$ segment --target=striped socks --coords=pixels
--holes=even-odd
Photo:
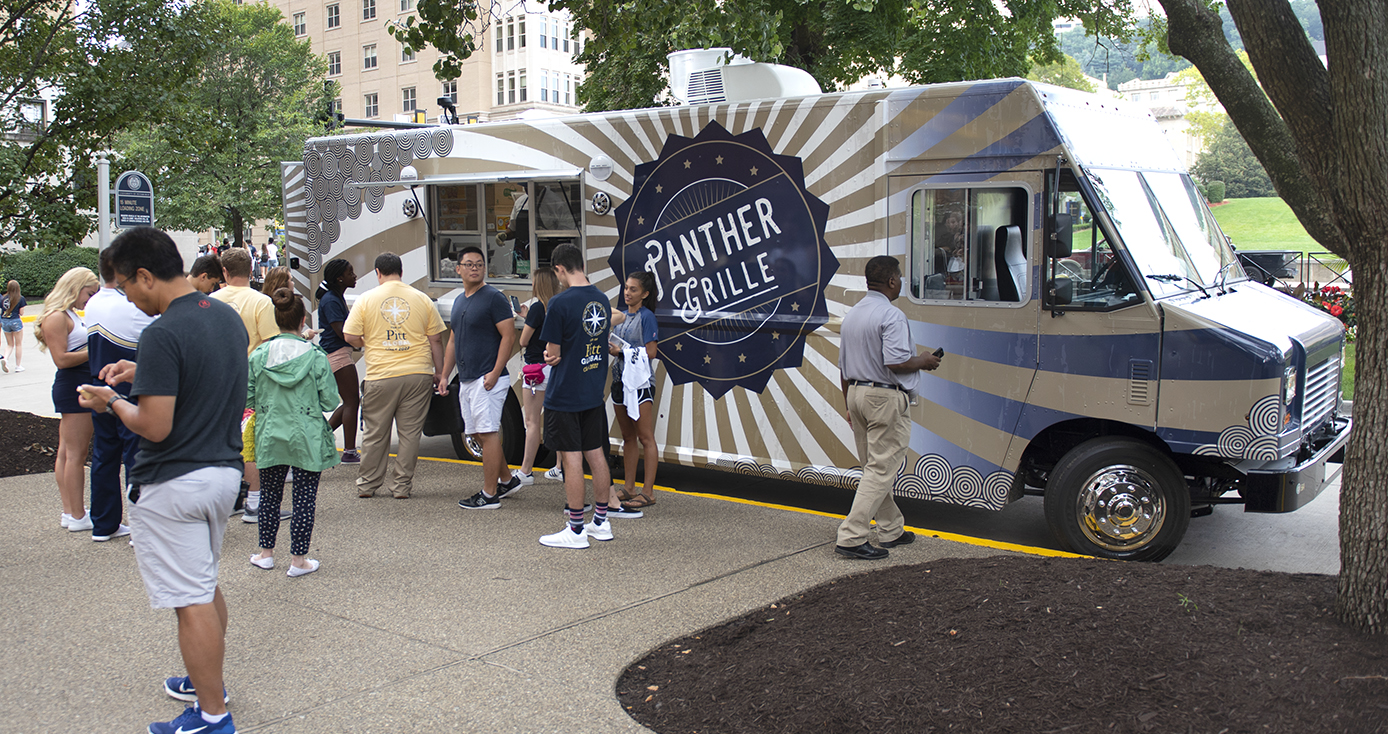
[[[576,509],[566,507],[570,530],[575,534],[582,534],[584,530],[584,513],[582,508]]]

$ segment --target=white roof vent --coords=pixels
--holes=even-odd
[[[669,54],[672,95],[683,104],[691,105],[799,96],[822,93],[821,88],[809,73],[797,68],[780,65],[755,63],[743,57],[734,56],[727,62],[731,49],[723,48],[680,51]]]

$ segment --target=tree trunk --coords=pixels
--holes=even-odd
[[[244,229],[244,219],[239,209],[235,207],[229,207],[228,210],[231,226],[234,238],[233,242],[233,246],[238,248],[243,247]]]

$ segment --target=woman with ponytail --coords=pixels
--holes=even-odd
[[[250,557],[252,565],[267,570],[275,566],[273,555],[280,522],[280,508],[286,476],[293,469],[293,515],[290,522],[291,552],[290,577],[302,576],[318,570],[319,561],[307,558],[314,523],[317,491],[321,472],[339,463],[333,434],[322,414],[338,405],[339,395],[324,351],[301,337],[308,315],[303,299],[290,288],[281,288],[270,295],[281,334],[260,344],[250,356],[246,407],[256,411],[255,450],[262,485],[258,521],[260,552]]]

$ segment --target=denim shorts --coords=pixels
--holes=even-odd
[[[21,317],[17,316],[11,318],[0,318],[0,331],[8,333],[19,332],[23,330],[23,322]]]

